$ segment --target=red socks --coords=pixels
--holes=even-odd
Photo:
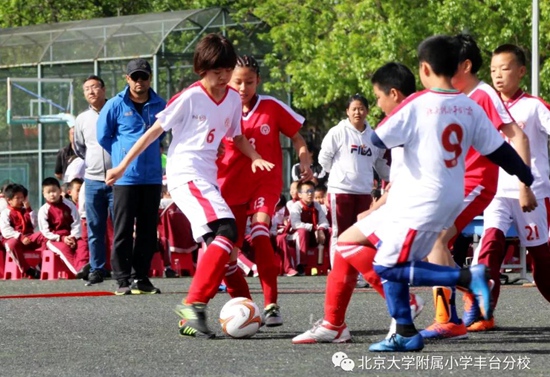
[[[527,248],[532,259],[532,274],[538,290],[543,295],[546,300],[550,302],[550,275],[548,275],[550,268],[550,250],[549,245],[546,243],[538,246]]]
[[[187,297],[184,301],[187,303],[207,303],[213,297],[214,297],[225,274],[226,270],[225,266],[229,259],[234,244],[227,238],[220,236],[216,236],[212,243],[208,246],[197,267],[195,275],[191,283]]]
[[[251,243],[254,250],[256,264],[259,277],[264,295],[264,307],[277,302],[278,289],[277,284],[278,269],[275,260],[275,253],[270,238],[268,224],[260,222],[252,224],[251,231]]]
[[[226,266],[226,271],[224,279],[224,282],[227,287],[227,291],[232,298],[241,297],[245,297],[252,300],[249,289],[249,287],[244,276],[243,275],[241,270],[237,264],[237,261],[231,261]]]

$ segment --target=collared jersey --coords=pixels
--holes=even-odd
[[[260,180],[268,181],[278,197],[282,189],[283,166],[282,151],[280,140],[280,133],[291,139],[300,129],[305,120],[302,116],[293,111],[290,107],[275,98],[264,95],[259,95],[256,103],[250,112],[242,117],[242,130],[243,134],[264,160],[271,162],[274,166],[271,171],[258,170],[254,174],[251,169],[251,160],[240,152],[229,135],[223,141],[225,148],[225,152],[222,158],[218,159],[218,180],[221,189],[222,195],[228,204],[242,204],[249,200],[250,192]]]
[[[439,92],[426,90],[410,96],[395,109],[376,129],[376,134],[388,148],[403,146],[403,163],[389,193],[387,205],[391,213],[390,217],[412,229],[438,232],[459,214],[461,209],[464,195],[465,152],[472,146],[483,155],[491,153],[501,146],[504,140],[492,125],[483,110],[473,101],[458,92]]]
[[[169,191],[195,179],[202,179],[217,187],[217,169],[216,161],[219,145],[225,136],[233,137],[241,134],[241,118],[242,110],[240,97],[236,91],[228,86],[224,97],[218,102],[213,99],[200,82],[196,82],[188,88],[177,94],[170,100],[166,109],[159,113],[157,117],[165,131],[172,130],[173,139],[168,150],[166,172]]]
[[[549,176],[550,172],[548,158],[548,135],[550,135],[550,114],[549,105],[539,98],[530,95],[520,90],[508,101],[504,103],[518,125],[528,137],[531,157],[531,169],[534,177],[534,181],[531,188],[537,199],[542,199],[550,196],[550,181]],[[519,182],[517,177],[509,175],[500,167],[497,194],[496,196],[513,198],[517,199],[519,196]]]
[[[471,147],[466,157],[466,170],[465,179],[468,186],[473,186],[482,185],[486,189],[492,193],[496,193],[498,182],[498,166],[494,164]],[[500,131],[501,127],[506,124],[514,122],[512,117],[507,110],[497,92],[491,86],[482,81],[467,95],[473,100],[482,107],[495,128]]]

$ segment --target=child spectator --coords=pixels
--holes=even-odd
[[[316,185],[314,191],[314,198],[315,202],[319,203],[323,209],[323,210],[326,216],[327,215],[328,209],[325,200],[326,200],[327,190],[326,186],[322,185]],[[328,219],[328,220],[330,224],[330,219]]]
[[[38,215],[38,222],[40,230],[47,240],[46,247],[59,256],[72,273],[74,273],[77,279],[81,279],[87,277],[90,269],[88,246],[81,237],[81,223],[77,208],[73,202],[62,197],[60,184],[56,178],[48,177],[42,183],[42,190],[44,198],[46,202],[40,209]]]
[[[36,218],[28,200],[28,190],[23,186],[19,184],[9,184],[2,190],[9,206],[0,213],[0,229],[6,249],[17,265],[22,274],[35,279],[40,279],[40,273],[39,268],[34,268],[29,265],[25,259],[24,254],[25,251],[34,251],[43,247],[46,240],[40,232],[34,232],[34,228],[36,223]]]
[[[298,183],[298,189],[300,200],[292,204],[290,211],[290,220],[292,228],[296,231],[294,238],[296,242],[296,256],[295,265],[299,274],[303,274],[305,269],[305,256],[310,247],[315,246],[323,249],[328,243],[328,235],[329,223],[320,204],[316,203],[313,199],[314,189],[315,185],[310,181]]]
[[[83,183],[84,182],[82,178],[74,178],[74,179],[70,181],[68,185],[67,190],[68,199],[70,199],[77,208],[78,210],[79,206],[79,196]]]

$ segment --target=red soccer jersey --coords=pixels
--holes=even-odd
[[[465,162],[465,184],[467,189],[481,185],[494,194],[496,193],[498,181],[498,166],[491,162],[472,148],[470,148],[467,154]],[[482,107],[496,129],[500,131],[501,127],[506,124],[511,123],[514,121],[496,91],[491,86],[481,81],[479,84],[468,96]]]
[[[259,171],[252,173],[250,159],[242,154],[235,146],[232,139],[228,138],[224,139],[225,153],[222,158],[218,158],[218,182],[220,186],[222,195],[229,205],[237,205],[246,203],[250,200],[255,188],[259,182],[264,183],[269,183],[276,195],[280,195],[283,183],[282,170],[282,151],[280,143],[280,133],[292,138],[299,130],[304,122],[304,118],[293,111],[290,107],[273,97],[260,95],[254,107],[242,120],[243,133],[263,159],[276,164],[271,171]]]

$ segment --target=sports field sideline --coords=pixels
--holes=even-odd
[[[282,327],[261,330],[252,339],[236,340],[223,337],[217,319],[220,309],[229,298],[227,294],[218,294],[209,305],[209,324],[219,337],[213,340],[185,339],[178,337],[177,324],[178,318],[172,310],[188,287],[191,279],[157,279],[153,282],[164,294],[143,296],[114,296],[115,282],[108,281],[93,287],[85,287],[82,281],[68,280],[46,281],[21,280],[0,282],[0,376],[297,376],[343,376],[347,375],[416,376],[550,376],[550,309],[536,288],[517,285],[504,285],[496,314],[497,330],[491,332],[471,334],[469,339],[458,341],[429,341],[422,352],[408,353],[374,354],[367,351],[369,345],[385,336],[389,320],[384,301],[371,289],[358,289],[353,298],[347,316],[354,343],[349,344],[291,345],[290,338],[309,328],[322,314],[326,277],[280,277],[280,302],[284,323]],[[415,288],[428,304],[416,322],[419,328],[429,325],[433,318],[431,289]],[[343,352],[353,363],[353,369],[347,372],[332,362],[335,352]],[[62,292],[69,295],[38,298],[5,298],[5,296],[36,294],[45,296]],[[249,277],[254,300],[261,300],[259,281]],[[74,296],[80,293],[96,292],[97,296]]]

